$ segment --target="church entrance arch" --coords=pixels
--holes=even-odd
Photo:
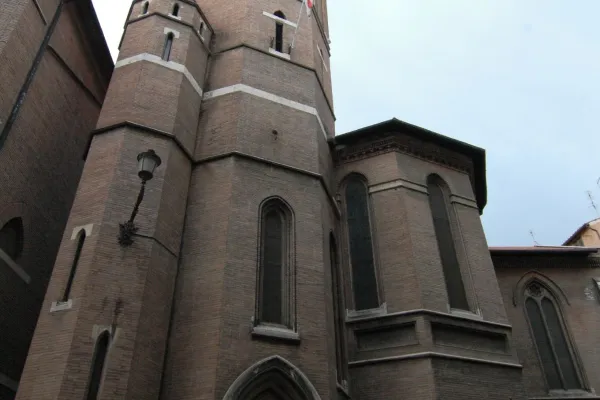
[[[288,361],[279,356],[273,356],[262,360],[253,365],[241,374],[233,383],[222,400],[321,400],[315,388],[305,375],[296,367]]]

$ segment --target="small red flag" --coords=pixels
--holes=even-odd
[[[314,5],[314,1],[312,0],[307,0],[307,5],[309,9],[312,9]]]

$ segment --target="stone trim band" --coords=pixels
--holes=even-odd
[[[366,365],[373,364],[406,360],[424,358],[442,358],[477,363],[489,364],[512,368],[517,368],[522,369],[523,367],[521,364],[504,362],[500,361],[470,357],[461,356],[436,352],[422,352],[418,353],[414,353],[396,356],[377,358],[348,362],[349,367],[358,367]]]
[[[198,83],[185,65],[180,64],[172,61],[165,61],[159,56],[147,53],[142,53],[137,55],[120,60],[115,65],[115,69],[138,62],[145,61],[156,64],[175,71],[183,73],[194,89],[199,95],[201,98],[203,95],[203,91]]]
[[[327,139],[327,133],[316,108],[279,96],[273,94],[244,84],[235,84],[233,85],[213,90],[204,94],[204,101],[210,100],[224,95],[241,92],[265,99],[294,109],[300,111],[313,115],[316,117],[325,139]]]

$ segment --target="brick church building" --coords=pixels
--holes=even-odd
[[[586,224],[561,247],[488,247],[480,218],[486,204],[485,150],[394,119],[348,133],[335,134],[326,0],[316,1],[310,17],[296,22],[304,4],[298,0],[135,0],[130,6],[116,64],[112,61],[90,0],[3,0],[0,6],[0,400],[217,400],[546,399],[599,398],[594,389],[600,390],[600,260],[596,245],[586,245],[592,224]]]

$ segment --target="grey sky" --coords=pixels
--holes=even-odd
[[[598,216],[587,199],[586,191],[590,189],[600,205],[598,154],[600,138],[597,120],[600,116],[600,25],[596,22],[600,11],[600,1],[593,0],[422,0],[329,0],[330,34],[332,41],[332,69],[338,134],[394,117],[484,148],[487,153],[488,204],[482,217],[489,245],[529,245],[533,243],[528,230],[534,231],[537,242],[546,245],[560,244],[581,224]],[[115,57],[129,3],[123,0],[94,0],[106,38]]]

